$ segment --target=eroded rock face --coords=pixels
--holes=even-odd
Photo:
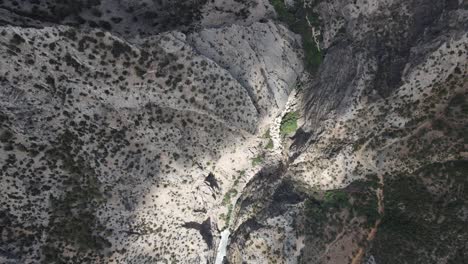
[[[322,18],[323,36],[323,47],[327,49],[327,56],[311,89],[307,90],[305,97],[308,118],[313,125],[331,117],[330,112],[342,115],[344,110],[350,107],[358,91],[371,100],[375,100],[387,97],[403,84],[408,70],[420,63],[443,42],[448,41],[455,35],[460,35],[466,25],[466,20],[464,12],[454,1],[437,1],[411,1],[344,1],[320,2],[316,8]],[[333,67],[340,64],[343,67]]]
[[[211,261],[215,254],[218,233],[223,221],[219,215],[228,209],[223,202],[224,195],[251,165],[250,159],[256,154],[263,123],[281,109],[302,70],[301,53],[295,35],[274,22],[257,23],[239,18],[241,26],[226,21],[226,25],[216,30],[208,29],[186,34],[176,30],[197,29],[202,18],[205,2],[185,1],[96,1],[66,2],[44,1],[16,4],[12,1],[2,1],[0,10],[4,14],[0,31],[0,74],[1,204],[0,211],[2,227],[0,262],[27,263],[47,262],[90,263],[133,263],[171,261],[194,263]],[[245,42],[236,44],[239,48],[252,47],[247,53],[230,54],[226,57],[204,51],[204,40],[213,41],[213,51],[225,52],[221,42],[238,42],[243,37]],[[205,182],[207,175],[215,175],[217,183],[216,189]],[[94,15],[108,22],[111,27],[95,21]],[[242,70],[238,68],[242,62],[249,66]],[[155,9],[157,14],[142,13]],[[192,17],[184,8],[195,12]],[[175,19],[174,12],[183,15]]]
[[[282,109],[292,88],[289,84],[298,79],[302,73],[302,63],[297,51],[299,41],[295,35],[281,25],[269,21],[264,23],[255,23],[247,27],[243,26],[233,25],[227,28],[202,30],[196,34],[192,34],[188,37],[198,52],[211,59],[229,71],[245,88],[255,105],[257,112],[262,115],[276,116],[271,110],[272,106],[278,109]]]

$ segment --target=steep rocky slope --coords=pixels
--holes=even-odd
[[[467,260],[466,250],[468,235],[464,227],[468,223],[466,187],[468,183],[467,158],[468,111],[467,52],[467,11],[457,1],[333,1],[318,3],[314,8],[320,17],[322,33],[321,46],[325,54],[323,62],[313,81],[304,89],[303,104],[305,123],[294,136],[294,141],[290,150],[287,170],[276,170],[267,177],[262,174],[257,175],[255,186],[263,186],[264,190],[247,193],[242,198],[239,209],[245,220],[239,225],[229,251],[231,262],[290,263],[460,263]]]
[[[0,0],[0,251],[1,263],[213,263],[216,259],[234,263],[466,263],[468,208],[467,185],[468,85],[467,78],[468,12],[462,1],[396,0],[346,0],[318,1],[246,0],[178,1],[44,0],[24,1]],[[219,246],[222,230],[231,232]],[[227,255],[219,254],[227,243]]]

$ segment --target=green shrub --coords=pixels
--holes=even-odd
[[[298,128],[297,121],[299,117],[298,113],[296,112],[288,112],[283,118],[280,127],[280,134],[283,136],[285,136],[289,134],[294,133],[297,129]]]
[[[289,29],[295,33],[300,34],[302,38],[302,45],[304,50],[305,60],[305,68],[311,72],[315,72],[322,61],[322,54],[321,52],[315,43],[307,18],[313,26],[317,27],[319,23],[318,15],[313,12],[314,7],[318,1],[315,1],[313,5],[306,8],[305,9],[303,3],[297,3],[292,7],[287,7],[283,0],[270,0],[271,5],[273,6],[278,16],[278,19],[288,25]]]
[[[252,159],[252,166],[255,166],[260,164],[263,163],[264,159],[262,155],[258,155],[258,156]]]
[[[225,205],[230,204],[231,200],[231,198],[232,198],[238,194],[236,193],[238,193],[236,189],[230,189],[224,196],[223,200],[223,204]]]
[[[345,207],[349,205],[347,194],[343,191],[339,190],[334,190],[332,191],[327,191],[324,196],[324,202],[326,206],[337,207]]]

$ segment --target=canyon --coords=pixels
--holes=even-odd
[[[468,139],[468,5],[461,0],[334,0],[330,1],[312,0],[119,0],[0,0],[0,263],[8,263],[436,263],[463,263],[468,260]]]

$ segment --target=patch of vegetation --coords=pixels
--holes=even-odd
[[[241,171],[236,171],[240,174],[236,177],[237,176],[233,176],[234,181],[233,184],[233,188],[236,188],[237,187],[239,183],[239,179],[245,175],[245,170],[239,170]]]
[[[223,200],[223,205],[226,205],[231,203],[231,198],[235,197],[237,194],[238,193],[236,189],[232,188],[234,189],[231,189],[227,192],[225,194]]]
[[[294,111],[295,112],[288,112],[283,118],[280,127],[280,134],[283,136],[285,136],[295,132],[297,130],[298,126],[297,122],[299,118],[299,116],[298,112]]]
[[[353,151],[357,151],[358,150],[367,142],[368,138],[369,137],[364,137],[360,138],[352,143],[352,145]]]
[[[319,200],[314,199],[312,196],[305,201],[304,208],[304,213],[306,218],[305,221],[307,226],[306,231],[307,234],[311,234],[315,236],[322,236],[323,226],[327,219],[327,210],[322,204]]]
[[[144,76],[145,73],[146,75],[146,71],[143,69],[137,66],[135,66],[135,72],[138,77],[143,78]]]
[[[274,8],[277,14],[279,19],[284,22],[288,24],[288,25],[292,24],[296,21],[296,17],[294,15],[286,6],[285,1],[281,0],[270,0],[270,3]]]
[[[332,233],[328,232],[324,232],[325,227],[329,228],[337,232],[344,226],[349,224],[351,219],[357,217],[360,219],[356,224],[362,225],[369,228],[375,224],[376,220],[381,217],[378,211],[378,204],[376,190],[379,186],[375,175],[369,175],[368,179],[356,181],[352,183],[344,189],[324,191],[317,190],[313,192],[309,192],[309,197],[304,204],[305,230],[307,234],[319,237],[326,236],[325,239],[333,239]],[[346,211],[350,214],[341,214]]]
[[[256,166],[263,163],[264,159],[264,156],[261,154],[259,154],[259,155],[253,158],[252,159],[252,166]]]
[[[370,227],[374,225],[375,223],[381,216],[378,210],[378,201],[376,193],[377,186],[376,181],[370,180],[358,180],[349,185],[348,189],[353,192],[351,196],[352,202],[351,210],[352,210],[354,216],[363,217],[366,219],[365,226]]]
[[[264,147],[267,149],[272,149],[273,147],[273,143],[272,139],[269,139],[269,140],[266,146]]]
[[[232,214],[233,206],[234,205],[230,204],[228,206],[228,210],[227,214],[224,214],[224,213],[220,215],[220,218],[224,220],[225,222],[225,228],[228,228]]]
[[[327,191],[324,196],[324,205],[327,207],[337,207],[337,208],[349,206],[348,197],[348,196],[344,191],[340,190],[334,190],[330,191]]]
[[[268,139],[268,141],[266,145],[265,144],[265,149],[272,149],[273,147],[273,142],[271,138],[270,129],[268,129],[262,136],[262,138],[267,139]]]
[[[228,191],[225,194],[223,198],[222,204],[229,206],[227,207],[228,211],[226,215],[224,213],[220,215],[220,218],[224,220],[226,224],[225,227],[226,228],[228,227],[230,220],[233,208],[233,205],[232,200],[238,193],[237,189],[235,188],[238,186],[239,182],[239,178],[245,175],[245,170],[239,170],[241,171],[236,171],[240,174],[238,176],[233,176],[233,178],[235,177],[235,179],[232,188]]]
[[[126,54],[131,52],[131,49],[129,45],[120,41],[116,40],[114,40],[112,45],[111,52],[112,53],[114,57],[118,58],[119,57],[123,54]]]
[[[310,21],[311,25],[317,28],[319,24],[318,15],[313,10],[318,1],[314,1],[312,5],[305,7],[301,1],[297,1],[293,7],[287,7],[284,0],[270,0],[271,5],[274,7],[280,21],[284,22],[293,32],[301,35],[305,58],[305,68],[311,72],[315,72],[321,63],[323,55],[315,43],[309,23],[307,19]]]
[[[88,164],[84,158],[79,154],[79,150],[82,143],[78,137],[72,132],[68,130],[61,135],[53,148],[46,151],[50,167],[54,169],[56,163],[61,164],[60,169],[65,172],[63,183],[64,194],[58,197],[52,196],[50,198],[51,203],[47,242],[44,248],[46,263],[60,263],[65,261],[66,257],[62,255],[63,242],[77,249],[80,254],[92,251],[96,252],[110,246],[111,243],[97,233],[105,231],[105,227],[100,223],[95,215],[97,207],[105,202],[104,197],[100,189],[100,183],[94,171]]]
[[[227,208],[228,210],[226,214],[222,213],[219,217],[225,221],[225,227],[226,229],[229,225],[230,220],[232,213],[233,207],[233,203],[231,203],[231,198],[233,198],[236,194],[237,196],[237,190],[233,189],[232,189],[226,193],[223,199],[223,205],[227,205]]]
[[[17,46],[21,44],[25,43],[25,39],[19,35],[15,33],[11,39],[10,38],[10,43],[13,45]]]
[[[6,131],[0,132],[0,142],[6,143],[10,141],[14,136],[12,132],[8,130],[4,130]]]
[[[75,71],[79,73],[83,67],[70,53],[66,53],[66,55],[64,57],[64,61],[66,62],[67,66],[73,67],[75,70]]]
[[[412,173],[397,173],[388,176],[385,185],[385,214],[374,242],[371,252],[379,263],[392,263],[396,261],[402,263],[434,263],[436,259],[448,258],[448,263],[461,263],[454,260],[460,259],[458,252],[463,251],[468,237],[466,229],[466,223],[461,216],[460,212],[464,210],[468,196],[466,192],[459,191],[468,187],[468,161],[457,160],[443,163],[436,163],[430,164]],[[401,262],[402,258],[406,262]]]

